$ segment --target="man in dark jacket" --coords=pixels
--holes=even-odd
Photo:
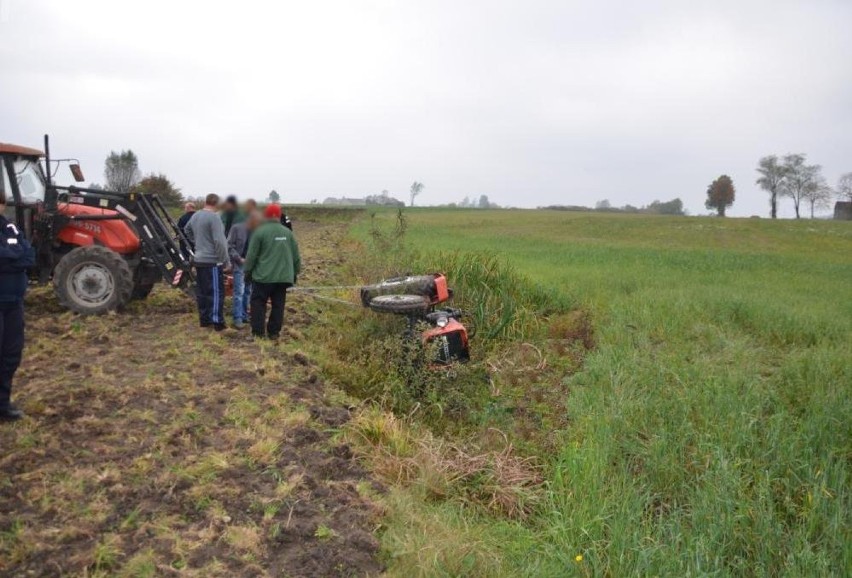
[[[28,285],[27,270],[35,264],[35,253],[30,244],[16,226],[5,218],[5,201],[0,190],[0,420],[9,421],[20,419],[24,415],[11,401],[12,380],[21,360],[24,342],[24,312],[23,299]]]
[[[246,275],[250,276],[252,283],[251,306],[251,316],[252,336],[278,339],[282,327],[287,288],[295,284],[301,265],[298,245],[292,232],[280,224],[281,210],[279,205],[273,204],[266,207],[265,214],[266,219],[252,234],[244,266]],[[271,301],[271,309],[268,324],[265,319],[267,305]]]
[[[229,195],[223,204],[220,216],[223,224],[226,238],[229,234],[232,226],[245,221],[245,215],[239,210],[237,198],[233,195]]]
[[[184,207],[185,211],[179,218],[177,222],[177,226],[184,236],[186,236],[186,226],[196,210],[195,204],[191,202],[187,202]],[[182,254],[188,259],[190,258],[190,248],[182,239],[179,241]]]
[[[248,220],[233,225],[228,236],[228,248],[232,266],[233,286],[232,314],[235,329],[242,329],[245,323],[249,322],[248,315],[249,301],[251,293],[251,283],[245,279],[244,265],[252,232],[262,220],[262,215],[255,211],[248,215]]]

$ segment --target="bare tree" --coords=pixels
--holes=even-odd
[[[425,185],[416,181],[411,184],[410,190],[410,206],[414,206],[415,199],[421,192],[425,187]]]
[[[118,152],[112,151],[105,161],[105,169],[104,173],[107,189],[122,193],[127,193],[140,181],[140,173],[138,165],[138,159],[133,151],[129,150]]]
[[[800,218],[801,203],[806,200],[808,194],[824,180],[821,174],[822,167],[818,165],[806,165],[806,154],[791,154],[784,157],[785,174],[781,188],[781,195],[789,197],[793,200],[796,218]]]
[[[785,165],[781,163],[776,155],[770,155],[760,159],[758,166],[757,171],[761,176],[757,179],[756,183],[770,194],[771,219],[777,218],[777,210],[778,198],[780,194],[785,174]]]
[[[824,178],[820,177],[809,184],[804,193],[804,199],[810,209],[810,218],[813,219],[815,215],[815,209],[820,209],[829,208],[831,199],[835,196],[835,192],[827,184]]]
[[[852,202],[852,172],[845,174],[841,176],[838,182],[837,191],[837,196],[845,200]]]

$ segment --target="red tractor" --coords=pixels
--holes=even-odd
[[[194,284],[189,255],[182,254],[179,242],[185,238],[156,195],[135,192],[123,193],[72,186],[65,187],[52,184],[55,163],[70,160],[51,161],[48,139],[45,135],[45,150],[0,143],[0,191],[7,200],[7,218],[16,223],[35,247],[38,261],[32,275],[42,283],[52,279],[60,304],[80,314],[99,314],[119,309],[133,299],[145,299],[157,281],[164,279],[175,287],[191,289]],[[75,181],[83,182],[83,175],[77,162],[70,165]]]

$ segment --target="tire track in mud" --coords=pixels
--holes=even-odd
[[[219,335],[197,328],[192,302],[175,291],[159,287],[151,297],[120,314],[86,319],[61,311],[46,287],[33,292],[28,299],[28,346],[14,392],[30,417],[20,423],[0,428],[0,576],[374,576],[382,572],[374,531],[381,513],[369,497],[383,490],[358,463],[349,447],[334,434],[351,416],[343,396],[325,386],[321,374],[308,356],[294,348],[313,313],[287,305],[288,345],[250,343],[235,329]],[[345,225],[297,223],[296,228],[306,265],[302,280],[307,284],[321,283],[327,272],[341,262],[332,249],[344,237]]]

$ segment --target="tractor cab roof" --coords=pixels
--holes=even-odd
[[[40,150],[33,148],[23,146],[0,142],[0,155],[5,154],[9,154],[13,155],[42,157],[45,154]]]

